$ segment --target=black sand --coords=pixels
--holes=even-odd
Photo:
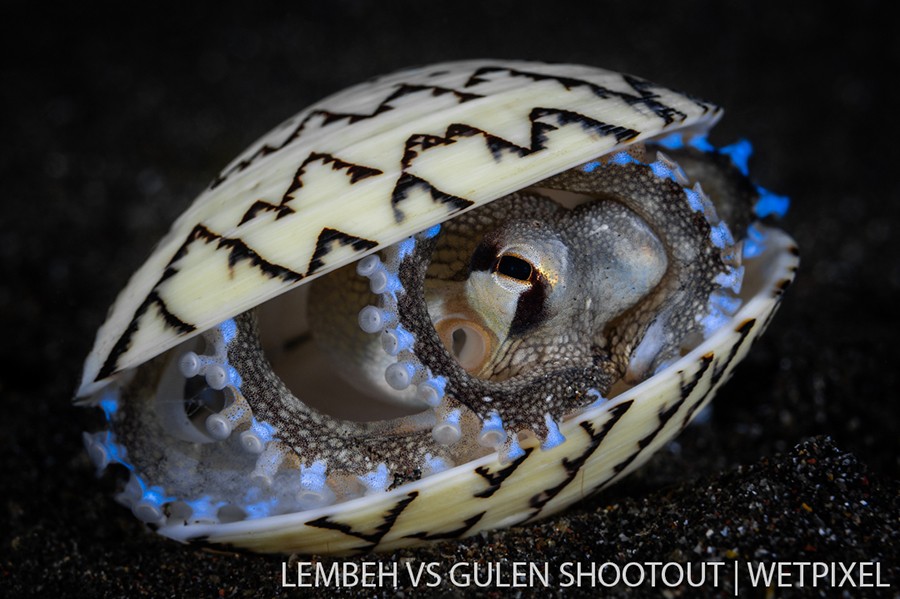
[[[719,396],[709,421],[691,428],[636,475],[606,493],[539,524],[358,561],[439,562],[443,593],[454,591],[446,576],[454,563],[546,563],[554,574],[564,562],[726,562],[723,579],[699,589],[667,589],[668,596],[732,596],[734,562],[879,562],[883,588],[843,588],[847,597],[896,596],[900,591],[900,433],[896,365],[900,347],[895,304],[900,277],[895,239],[898,222],[897,90],[892,86],[900,54],[887,17],[875,2],[857,2],[829,15],[824,8],[763,8],[712,2],[680,2],[665,13],[639,8],[495,2],[490,10],[462,1],[447,13],[426,2],[397,8],[346,1],[254,16],[181,8],[112,15],[79,7],[42,13],[4,9],[3,34],[0,207],[0,330],[4,332],[0,394],[5,408],[2,420],[0,555],[0,592],[3,596],[240,597],[295,595],[299,590],[281,587],[282,558],[209,553],[158,538],[113,501],[114,481],[95,478],[79,439],[93,418],[68,404],[92,339],[115,295],[170,223],[225,163],[253,139],[311,101],[365,78],[411,64],[481,56],[579,62],[628,71],[720,103],[727,111],[713,138],[720,145],[747,136],[756,148],[753,170],[760,184],[794,199],[784,224],[801,246],[802,269],[770,329]],[[799,589],[771,589],[772,596],[839,596],[841,591],[807,585]],[[560,594],[558,575],[547,589],[468,589],[484,593]],[[619,587],[609,594],[657,596],[665,589]],[[750,589],[743,573],[741,596],[766,596],[765,588]],[[317,589],[320,596],[361,593],[357,589]],[[394,596],[393,586],[372,593]]]

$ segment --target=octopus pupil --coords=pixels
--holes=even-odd
[[[533,267],[529,262],[516,256],[508,255],[503,255],[499,259],[496,266],[496,271],[505,276],[522,281],[530,281],[533,271]]]
[[[460,328],[453,331],[452,336],[452,350],[454,355],[458,357],[461,355],[467,340],[467,335],[464,329]]]

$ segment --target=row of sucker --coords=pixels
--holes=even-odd
[[[255,316],[247,312],[204,333],[206,352],[186,351],[169,367],[139,371],[138,375],[159,382],[157,396],[170,394],[164,379],[168,376],[183,381],[203,380],[207,390],[222,391],[227,399],[220,410],[205,410],[205,415],[194,424],[185,416],[179,421],[166,413],[173,405],[184,411],[190,397],[165,402],[137,402],[122,398],[122,388],[114,382],[96,402],[103,409],[109,429],[83,436],[87,452],[99,471],[114,463],[128,470],[130,478],[116,498],[143,521],[156,527],[177,522],[226,522],[316,508],[363,495],[382,492],[402,482],[440,472],[455,465],[454,459],[429,437],[427,428],[413,418],[368,424],[340,421],[310,410],[286,390],[268,366],[258,344]],[[149,386],[142,381],[123,386],[126,392],[138,395]],[[219,467],[223,473],[219,480],[209,473]],[[229,488],[209,481],[235,483]],[[156,427],[157,435],[147,430],[148,423]],[[133,463],[125,446],[135,451]],[[276,389],[276,395],[255,392]],[[204,488],[202,495],[186,489]],[[397,444],[394,450],[377,447]],[[117,431],[125,437],[120,443]]]
[[[122,403],[120,386],[115,382],[102,389],[99,399],[94,400],[103,411],[108,428],[94,433],[83,432],[83,441],[88,455],[97,469],[98,475],[109,466],[116,465],[123,467],[129,472],[129,477],[122,492],[117,495],[116,499],[130,509],[141,520],[149,524],[160,525],[166,521],[163,506],[176,498],[167,496],[161,486],[148,484],[145,478],[139,474],[129,459],[125,445],[119,442],[116,434],[112,429],[113,422],[120,410]]]
[[[428,434],[432,419],[426,414],[373,422],[358,422],[339,419],[313,409],[296,397],[273,372],[260,347],[256,321],[254,313],[246,313],[236,318],[238,334],[228,351],[229,360],[245,382],[245,394],[255,417],[271,428],[271,434],[257,467],[273,470],[284,467],[284,460],[294,461],[301,472],[301,484],[307,494],[321,493],[345,499],[356,495],[382,492],[406,481],[417,479],[424,475],[436,473],[455,465],[457,457],[449,452]]]
[[[615,199],[640,215],[658,233],[669,253],[671,268],[651,298],[621,317],[605,340],[608,353],[631,382],[637,382],[663,369],[681,356],[686,346],[694,345],[717,331],[741,306],[740,293],[744,272],[741,243],[736,242],[728,223],[719,217],[716,205],[705,191],[700,181],[692,181],[678,163],[661,151],[657,151],[655,162],[643,163],[630,154],[623,152],[563,173],[540,183],[541,188],[560,189]],[[748,220],[753,198],[717,198],[738,220]]]
[[[759,221],[776,220],[784,217],[790,206],[790,198],[776,194],[753,182],[749,177],[749,161],[753,152],[752,146],[748,140],[740,140],[728,146],[717,147],[710,143],[706,137],[701,135],[686,139],[680,134],[673,134],[656,142],[670,153],[691,179],[703,180],[718,209],[720,216],[728,222],[735,239],[743,239],[742,254],[744,259],[757,258],[765,249],[765,233]]]

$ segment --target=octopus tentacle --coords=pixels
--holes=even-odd
[[[405,246],[389,250],[385,261],[390,277],[396,277],[398,284],[382,294],[380,329],[390,335],[398,328],[412,332],[415,340],[411,347],[400,353],[396,364],[415,373],[407,383],[441,387],[441,405],[451,413],[461,407],[476,414],[483,424],[478,436],[479,442],[486,446],[503,449],[510,457],[518,452],[518,434],[531,432],[542,439],[546,448],[563,441],[556,433],[556,423],[565,415],[588,402],[588,398],[609,388],[614,379],[609,364],[574,366],[524,375],[501,381],[483,379],[470,375],[447,350],[433,327],[424,296],[424,280],[436,242],[436,232],[428,231],[407,242]],[[376,331],[378,327],[370,326],[370,330]],[[438,426],[447,426],[443,420]]]
[[[741,251],[725,220],[719,218],[717,209],[698,181],[693,183],[680,166],[660,151],[655,162],[646,164],[625,153],[616,154],[601,162],[590,163],[579,169],[573,169],[541,182],[540,187],[583,193],[620,202],[641,216],[661,238],[670,258],[670,266],[663,280],[643,302],[623,314],[612,327],[605,348],[620,369],[625,369],[631,382],[640,380],[680,356],[682,346],[706,337],[740,307],[738,296],[742,280]],[[736,201],[726,207],[738,222],[747,222],[751,202]]]
[[[362,483],[372,490],[380,490],[396,485],[395,481],[414,479],[421,475],[416,473],[428,469],[434,470],[436,462],[422,460],[426,454],[443,460],[448,464],[453,462],[453,457],[427,433],[432,423],[427,416],[414,416],[374,422],[356,422],[333,417],[311,408],[293,394],[275,374],[267,361],[260,345],[255,316],[251,311],[236,318],[238,332],[235,340],[228,348],[229,361],[247,384],[246,398],[257,420],[270,424],[280,443],[279,449],[288,460],[293,456],[306,465],[321,463],[325,465],[329,476],[362,477]]]

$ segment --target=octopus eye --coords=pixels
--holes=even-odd
[[[533,275],[534,269],[531,263],[520,257],[508,254],[500,257],[496,263],[495,268],[495,272],[507,277],[524,282],[529,282]]]

